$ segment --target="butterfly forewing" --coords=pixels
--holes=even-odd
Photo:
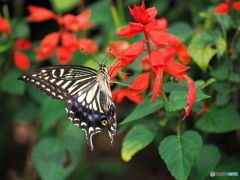
[[[112,143],[113,139],[113,135],[115,135],[117,126],[115,111],[115,106],[113,102],[111,97],[111,93],[109,85],[109,79],[107,69],[102,65],[99,71],[89,68],[81,66],[51,66],[30,71],[24,74],[17,79],[22,80],[36,87],[54,99],[61,100],[68,100],[66,108],[68,118],[76,125],[77,125],[86,132],[86,136],[90,149],[93,150],[92,137],[95,133],[101,133],[108,122],[108,131]]]

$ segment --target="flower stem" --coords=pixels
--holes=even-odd
[[[125,22],[124,11],[123,4],[123,0],[117,0],[117,11],[119,15],[120,24],[123,25]]]
[[[112,4],[110,9],[112,14],[113,20],[114,20],[117,31],[121,28],[121,24],[120,19],[118,15],[117,11],[114,5],[113,6]]]
[[[162,97],[164,101],[165,102],[169,102],[169,101],[164,91],[162,89],[160,92]]]
[[[181,131],[180,133],[181,129],[181,121],[182,120],[178,119],[177,128],[177,136],[180,136]]]

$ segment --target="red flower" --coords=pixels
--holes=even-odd
[[[50,57],[56,50],[57,49],[60,37],[60,34],[56,32],[52,33],[51,33],[44,37],[42,41],[40,42],[40,46],[34,49],[37,53],[36,61],[37,60],[39,61],[44,60]]]
[[[85,50],[90,54],[92,54],[97,52],[99,48],[95,41],[91,40],[92,39],[82,38],[84,39],[80,39],[78,42],[78,50],[83,52],[84,53],[86,52],[81,50],[83,49]]]
[[[129,48],[119,53],[115,53],[114,56],[125,59],[127,61],[133,61],[138,57],[141,55],[144,50],[144,43],[142,42],[137,42],[129,46]]]
[[[77,16],[71,15],[73,14],[68,14],[63,17],[63,22],[67,30],[74,31],[84,30],[89,28],[94,25],[94,22],[90,21],[88,21],[89,18],[91,14],[91,10],[87,10]]]
[[[108,54],[109,50],[111,50],[111,54],[119,53],[120,52],[125,50],[129,47],[129,43],[127,41],[123,41],[123,40],[121,41],[113,41],[109,43],[109,44],[105,49],[105,53]]]
[[[230,0],[224,0],[225,2],[218,4],[218,6],[214,9],[213,13],[216,14],[225,14],[229,13],[231,9],[236,9],[234,10],[240,11],[240,1],[237,1],[233,2]]]
[[[19,49],[25,50],[29,50],[31,47],[31,42],[25,39],[20,39],[15,42],[15,47],[17,47]]]
[[[63,46],[67,48],[71,51],[72,51],[72,52],[78,48],[78,41],[75,36],[71,33],[67,32],[63,32],[61,35],[61,39],[62,45]]]
[[[60,64],[64,65],[65,64],[69,63],[72,58],[73,51],[72,51],[67,47],[66,47],[62,46],[64,47],[59,47],[58,51],[57,52],[57,58]]]
[[[145,99],[141,96],[137,96],[133,95],[132,90],[127,90],[129,89],[120,88],[122,89],[119,89],[116,91],[112,93],[112,99],[118,103],[122,101],[124,97],[126,97],[130,100],[136,103],[137,104],[139,104]]]
[[[11,29],[9,23],[5,18],[0,16],[0,32],[5,32],[10,33],[11,31]]]
[[[131,14],[137,22],[144,24],[146,24],[150,22],[156,17],[157,13],[157,11],[155,7],[151,8],[145,9],[145,5],[143,0],[141,6],[136,6],[135,4],[133,9],[132,10],[129,6],[130,15]]]
[[[145,70],[147,71],[152,69],[152,67],[150,63],[150,57],[148,56],[146,56],[142,58],[140,64],[141,62],[141,67]]]
[[[35,6],[31,5],[27,7],[29,8],[28,9],[30,13],[30,16],[29,14],[28,19],[33,21],[36,22],[40,22],[45,21],[50,19],[55,18],[55,14],[51,11],[45,8]]]
[[[15,51],[13,55],[14,55],[14,61],[16,65],[19,69],[26,70],[30,67],[30,62],[27,56],[21,52],[17,51]]]
[[[129,88],[133,90],[134,95],[136,95],[140,94],[146,90],[148,88],[150,77],[152,73],[153,72],[146,72],[148,73],[144,73],[138,76],[135,80],[129,87]]]

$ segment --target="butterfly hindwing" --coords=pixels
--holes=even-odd
[[[97,133],[102,132],[108,123],[108,131],[112,143],[113,137],[116,133],[117,123],[116,124],[115,106],[111,98],[105,93],[101,91],[99,84],[95,80],[95,82],[81,91],[76,94],[68,100],[66,108],[69,119],[76,125],[77,125],[86,132],[86,136],[90,149],[93,150],[92,136]]]

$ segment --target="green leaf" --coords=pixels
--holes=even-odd
[[[81,1],[75,0],[50,0],[52,5],[55,12],[60,13],[65,13],[78,5],[78,3],[81,3]]]
[[[174,111],[182,109],[186,107],[187,107],[186,100],[187,102],[187,90],[184,90],[176,91],[175,90],[171,92],[169,98],[169,102],[165,103],[164,108],[168,111]],[[207,98],[209,98],[211,97],[207,95],[202,92],[203,91],[197,88],[196,94],[196,98],[195,103]]]
[[[27,87],[27,91],[32,99],[36,102],[40,104],[46,99],[50,97],[47,96],[41,91],[35,87],[28,85]]]
[[[162,158],[167,165],[168,169],[175,178],[180,180],[184,180],[188,177],[194,162],[194,161],[199,154],[202,146],[202,139],[200,135],[196,132],[192,131],[188,131],[179,136],[173,135],[166,137],[160,144],[159,149],[159,153]]]
[[[220,37],[215,40],[215,41],[217,49],[217,57],[219,58],[223,55],[226,50],[227,46],[227,44],[224,38]]]
[[[0,36],[0,53],[4,52],[8,50],[12,47],[14,43],[14,39],[10,37],[7,38],[5,37]]]
[[[77,167],[79,159],[81,150],[82,151],[79,141],[70,136],[66,136],[64,137],[57,137],[55,138],[49,137],[42,140],[34,147],[32,155],[33,163],[37,170],[42,180],[63,180]]]
[[[32,121],[36,120],[38,115],[39,115],[39,108],[36,104],[29,100],[25,98],[25,100],[24,98],[22,102],[21,100],[20,106],[17,112],[16,117],[15,116],[16,121]]]
[[[174,23],[169,26],[169,30],[168,32],[175,35],[182,41],[184,41],[194,34],[194,30],[191,25],[183,21],[179,21]]]
[[[65,113],[65,101],[58,101],[50,98],[46,98],[43,102],[41,110],[41,113],[43,121],[43,128],[46,132],[56,121],[58,121],[60,117],[62,117]]]
[[[205,113],[203,117],[198,120],[195,126],[203,131],[213,133],[220,133],[229,132],[235,130],[239,130],[240,128],[240,118],[235,108],[231,105],[228,105],[223,107],[215,106],[210,107],[210,109]]]
[[[216,146],[212,145],[204,145],[201,150],[200,153],[200,154],[195,161],[191,172],[190,175],[191,178],[195,180],[203,180],[207,177],[208,177],[210,172],[216,167],[219,162],[221,158],[221,154]]]
[[[122,159],[125,161],[127,161],[131,160],[132,156],[139,151],[145,147],[152,142],[152,141],[155,136],[157,128],[153,129],[150,129],[144,125],[143,125],[140,124],[133,127],[124,138],[121,153]]]
[[[3,91],[12,94],[16,94],[14,93],[21,94],[21,96],[24,92],[26,86],[27,85],[23,82],[16,79],[24,72],[16,68],[13,68],[9,70],[2,79],[1,82],[0,87],[2,90]]]
[[[223,47],[222,42],[220,39],[221,43],[218,45],[216,45],[216,41],[217,39],[219,39],[221,37],[219,33],[219,31],[210,30],[206,31],[202,31],[204,32],[198,34],[193,37],[188,48],[189,49],[189,53],[190,55],[200,68],[205,72],[211,59],[217,52],[221,54],[224,48]],[[210,46],[215,45],[217,46],[218,50],[218,51]]]
[[[228,93],[223,93],[225,94],[217,94],[217,96],[216,103],[214,103],[218,106],[222,106],[227,105],[231,97],[232,96]]]
[[[201,87],[199,88],[202,89],[210,85],[216,81],[216,79],[212,78],[211,78],[207,80],[205,84]]]
[[[219,80],[224,80],[228,78],[228,70],[225,64],[224,64],[220,66],[216,69],[217,70],[211,71],[210,75]]]
[[[240,75],[237,73],[233,73],[228,77],[229,81],[239,83],[240,81]]]
[[[184,87],[179,85],[179,83],[172,82],[168,82],[163,84],[163,88],[165,92],[171,92],[175,90],[182,90],[187,88]]]
[[[151,99],[150,95],[148,98],[144,100],[141,104],[136,107],[133,111],[125,120],[120,123],[120,125],[136,120],[146,116],[154,112],[164,106],[164,102],[162,98],[163,97],[157,97],[156,102],[152,102]]]
[[[101,0],[99,1],[95,1],[95,2],[90,4],[87,8],[92,10],[92,12],[91,19],[95,21],[93,22],[104,24],[109,24],[109,21],[113,22],[112,21],[112,17],[110,9],[110,3],[109,1]]]
[[[12,34],[15,39],[28,38],[30,34],[30,28],[28,27],[27,20],[19,19],[14,19],[11,24],[15,27],[13,27],[14,29],[13,34]]]

